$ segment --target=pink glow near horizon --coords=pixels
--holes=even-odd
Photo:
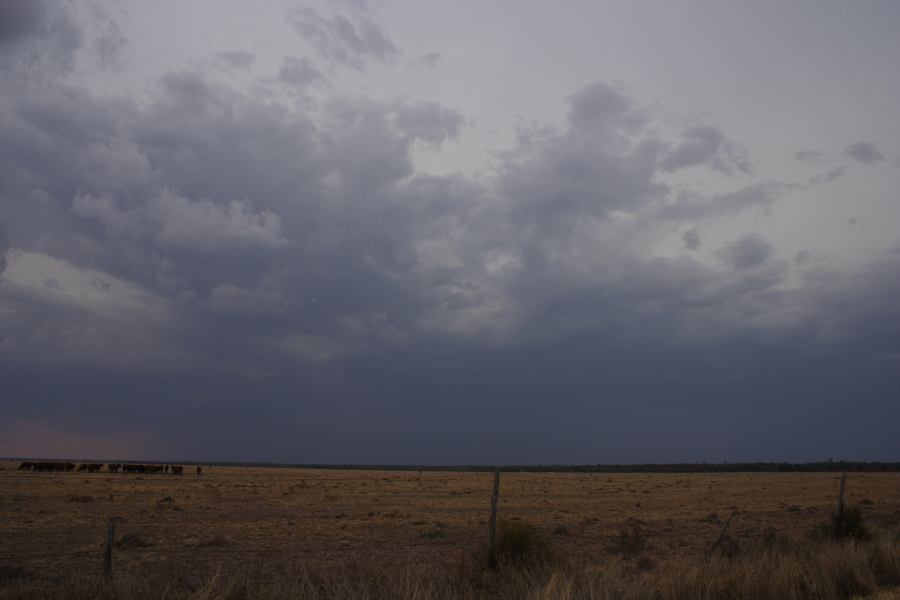
[[[146,436],[137,435],[91,436],[63,431],[45,422],[25,421],[0,422],[0,455],[13,457],[44,458],[101,458],[127,460],[147,457],[151,454],[152,446]]]

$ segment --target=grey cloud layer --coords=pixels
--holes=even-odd
[[[660,165],[663,170],[670,171],[705,164],[717,170],[727,173],[731,173],[736,169],[748,174],[751,169],[748,153],[732,141],[725,139],[724,135],[716,128],[709,125],[696,125],[684,130],[682,142],[663,158]]]
[[[312,8],[298,8],[289,13],[289,21],[301,37],[310,43],[320,56],[330,62],[360,69],[364,67],[366,60],[370,58],[379,61],[389,61],[399,56],[399,52],[385,32],[362,10],[354,10],[346,14],[336,14],[329,16],[323,16]]]
[[[53,71],[71,68],[75,52],[82,43],[84,35],[81,28],[65,9],[59,9],[55,4],[45,0],[9,0],[0,4],[0,49],[4,50],[0,56],[0,67],[4,66],[27,74],[29,70],[44,69]]]
[[[317,104],[257,97],[216,80],[213,74],[187,70],[166,74],[149,100],[96,95],[67,79],[11,78],[0,99],[0,250],[6,249],[0,283],[3,413],[19,420],[44,420],[62,414],[67,427],[94,433],[138,421],[174,455],[206,451],[225,458],[234,436],[252,439],[240,457],[289,460],[514,461],[697,460],[710,457],[701,449],[680,450],[678,437],[721,427],[746,440],[771,428],[785,453],[803,454],[819,439],[814,431],[791,438],[788,425],[765,423],[786,402],[791,420],[823,401],[822,432],[846,424],[837,402],[849,373],[867,374],[866,411],[884,410],[896,379],[900,318],[895,311],[900,256],[888,256],[855,274],[842,274],[814,261],[780,261],[773,245],[752,231],[713,251],[711,263],[687,253],[660,256],[653,248],[670,235],[694,252],[702,248],[698,226],[711,220],[770,209],[799,186],[788,182],[745,182],[752,170],[747,152],[712,125],[693,123],[672,140],[659,139],[650,113],[616,87],[595,81],[569,95],[565,125],[525,132],[486,178],[418,173],[413,159],[417,146],[440,147],[466,127],[465,116],[436,102],[400,98],[385,102],[354,95],[329,96]],[[360,68],[370,59],[391,60],[399,51],[364,11],[328,17],[307,10],[292,13],[291,22],[325,60]],[[12,4],[17,11],[0,35],[24,61],[43,43],[46,56],[56,51],[43,5]],[[710,194],[666,184],[666,176],[692,166],[737,175],[734,192]],[[287,57],[276,78],[300,89],[323,77],[309,58]],[[895,437],[878,430],[864,442],[848,442],[838,450],[874,456],[899,451]],[[235,69],[252,65],[252,54],[232,53],[217,57]],[[639,448],[620,432],[651,431],[658,441]],[[718,454],[756,459],[746,447],[725,445]],[[847,154],[866,163],[878,156],[858,148]],[[483,413],[484,425],[466,424],[464,414]],[[78,415],[84,406],[103,417],[95,423]],[[679,410],[696,416],[697,424],[677,420]],[[819,369],[828,373],[818,382],[808,377]],[[75,404],[60,398],[77,388]]]
[[[886,161],[884,154],[873,144],[869,142],[860,142],[849,146],[845,149],[844,154],[860,162],[871,165]]]

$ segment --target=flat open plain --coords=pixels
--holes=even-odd
[[[219,567],[255,565],[262,570],[294,560],[320,566],[357,561],[457,562],[485,541],[491,482],[491,474],[463,472],[316,470],[278,468],[207,467],[198,478],[191,466],[184,476],[17,472],[17,463],[0,463],[0,564],[13,564],[33,574],[60,575],[74,570],[99,573],[108,519],[117,518],[117,538],[132,541],[115,548],[114,569],[118,572],[162,567],[179,572],[208,572]],[[503,473],[501,481],[499,518],[521,519],[542,527],[566,555],[590,565],[623,558],[616,552],[620,531],[637,527],[646,545],[639,555],[657,563],[687,553],[701,555],[717,537],[725,519],[737,511],[728,535],[739,542],[772,528],[791,537],[807,536],[816,524],[827,522],[836,504],[840,474],[831,473],[725,474],[593,474]],[[861,508],[868,524],[895,531],[900,520],[900,473],[849,473],[846,501]]]

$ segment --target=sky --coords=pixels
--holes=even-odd
[[[393,464],[570,464],[726,461],[900,460],[900,35],[900,4],[892,2],[539,1],[244,1],[0,0],[0,456],[118,459]]]

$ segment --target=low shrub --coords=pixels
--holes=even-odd
[[[225,547],[228,543],[226,539],[219,535],[215,535],[202,539],[195,544],[195,547],[203,548],[206,547]]]
[[[864,539],[868,537],[868,533],[863,522],[863,517],[859,508],[855,506],[846,506],[842,514],[835,513],[832,517],[832,531],[835,538],[842,539],[847,538],[860,539]]]
[[[66,500],[70,503],[93,503],[95,499],[91,496],[87,495],[69,495]]]
[[[614,548],[615,552],[628,556],[635,556],[641,554],[646,548],[646,542],[644,538],[640,524],[632,522],[622,527],[618,534]]]
[[[0,585],[2,585],[18,580],[26,579],[28,575],[27,571],[22,567],[16,564],[10,564],[0,563]]]
[[[831,515],[830,523],[823,523],[817,526],[814,531],[814,537],[820,540],[831,539],[848,539],[863,540],[869,538],[869,533],[865,526],[862,513],[858,507],[854,506],[846,506],[841,514],[836,511]]]
[[[116,546],[125,549],[133,549],[150,547],[152,544],[144,539],[139,533],[130,532],[122,535],[115,543]]]
[[[502,563],[516,563],[545,561],[551,557],[552,551],[551,543],[541,530],[532,524],[522,520],[504,521],[499,522],[496,546],[498,560]]]

